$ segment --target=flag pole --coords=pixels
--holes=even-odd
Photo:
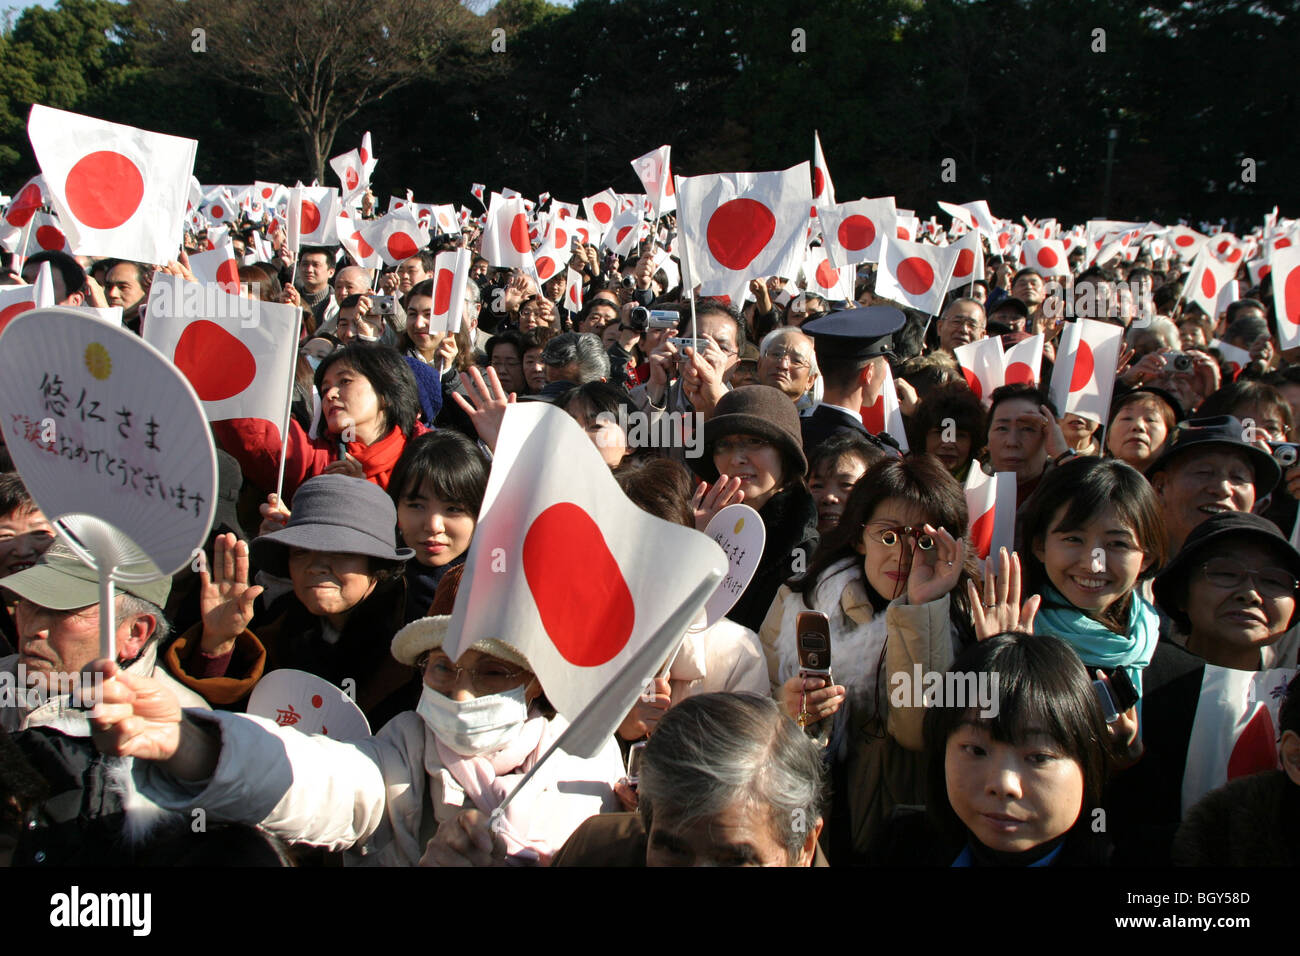
[[[609,683],[617,683],[624,674],[634,669],[646,673],[654,674],[662,651],[659,638],[666,633],[681,633],[683,637],[693,620],[695,615],[716,589],[724,574],[721,570],[711,569],[702,581],[655,632],[642,648]],[[570,738],[576,736],[575,729],[581,726],[587,711],[578,715],[568,727],[491,814],[491,826],[494,831],[499,830],[504,819],[504,811],[509,804],[527,785],[550,757],[563,748]],[[683,612],[690,607],[696,609],[689,620],[682,622]]]
[[[292,393],[296,381],[297,367],[296,356],[303,317],[303,311],[300,306],[297,310],[297,319],[295,323],[293,336],[290,345],[296,358],[291,362],[291,373],[288,378],[288,385],[286,397],[286,409],[281,428],[282,440],[276,487],[276,494],[277,502],[283,502],[283,482],[286,464],[288,442],[292,413]]]

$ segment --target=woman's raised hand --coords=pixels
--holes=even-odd
[[[1003,547],[996,558],[991,554],[986,561],[983,594],[973,582],[968,582],[968,592],[977,639],[982,641],[1008,630],[1033,634],[1033,623],[1041,601],[1041,595],[1032,595],[1021,605],[1021,569],[1019,556]]]
[[[200,605],[203,627],[201,646],[203,652],[212,656],[219,656],[229,651],[237,638],[247,627],[253,616],[253,602],[264,590],[261,586],[249,584],[249,544],[230,533],[216,536],[214,544],[214,558],[211,572],[205,567],[200,567]]]
[[[469,396],[468,400],[458,392],[452,392],[453,398],[467,414],[483,442],[490,450],[494,450],[506,409],[515,401],[515,393],[506,395],[495,369],[488,367],[486,378],[475,366],[461,380]]]
[[[926,524],[922,530],[935,541],[936,561],[932,564],[918,559],[922,553],[919,548],[913,550],[911,567],[907,582],[908,604],[922,605],[939,599],[953,590],[960,580],[965,553],[963,539],[955,539],[947,530]]]
[[[696,490],[691,501],[694,516],[696,530],[704,531],[714,516],[720,511],[731,504],[742,503],[745,494],[739,490],[742,483],[739,478],[733,478],[721,473],[712,486],[702,481]]]

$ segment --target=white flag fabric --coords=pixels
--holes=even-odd
[[[938,315],[960,251],[956,246],[943,247],[906,241],[886,236],[882,248],[875,293],[879,297],[895,300],[932,315]]]
[[[465,292],[473,255],[466,249],[461,249],[439,253],[436,257],[433,278],[434,284],[430,328],[430,332],[459,332],[465,300]]]
[[[189,256],[190,270],[198,281],[203,284],[214,283],[220,286],[222,290],[233,295],[238,295],[240,282],[233,244],[228,240],[216,249],[194,253]]]
[[[631,161],[631,165],[645,188],[647,196],[651,204],[652,218],[657,219],[661,216],[676,209],[676,199],[670,164],[670,146],[664,145]]]
[[[380,267],[384,262],[383,258],[362,233],[361,227],[363,222],[344,206],[341,205],[339,215],[336,221],[336,231],[339,242],[355,264],[367,269]]]
[[[1099,424],[1107,421],[1124,329],[1106,322],[1090,319],[1080,319],[1064,325],[1051,380],[1051,392],[1059,417],[1071,412]]]
[[[805,162],[784,171],[756,173],[731,173],[678,178],[678,220],[692,286],[740,288],[747,279],[777,275],[792,276],[802,260],[806,242],[811,195],[809,163]]]
[[[28,285],[20,286],[0,286],[0,333],[16,317],[24,312],[36,307],[35,290],[34,286]]]
[[[18,250],[24,259],[44,251],[58,251],[72,254],[72,249],[67,237],[56,219],[49,214],[41,212],[34,216],[26,229],[27,241],[24,249]]]
[[[995,336],[976,340],[954,348],[954,353],[960,365],[965,381],[977,398],[982,399],[989,397],[994,389],[1004,384],[1004,356],[1000,337]]]
[[[616,215],[601,239],[601,247],[625,257],[630,256],[637,246],[643,221],[639,209],[628,209]]]
[[[815,292],[829,300],[853,300],[853,296],[856,271],[853,266],[845,266],[837,269],[832,265],[824,252],[820,248],[809,249],[803,268],[807,292]]]
[[[614,217],[620,209],[619,197],[612,189],[608,188],[594,196],[583,198],[582,203],[587,219],[602,233],[612,222]]]
[[[896,440],[901,451],[905,453],[910,451],[907,439],[900,405],[891,367],[885,364],[885,379],[879,396],[873,405],[863,407],[860,413],[865,427],[874,435],[886,433]]]
[[[531,275],[535,270],[531,242],[529,238],[529,224],[521,197],[504,198],[494,192],[487,215],[487,223],[481,239],[481,253],[492,266],[508,268],[522,268]]]
[[[368,183],[377,164],[377,160],[375,156],[370,131],[366,131],[363,135],[361,145],[359,149],[359,155],[364,167],[364,178]]]
[[[963,223],[968,229],[975,230],[979,228],[974,213],[969,209],[963,206],[943,201],[937,201],[938,206],[952,217],[955,222]]]
[[[1243,671],[1206,664],[1187,748],[1187,761],[1182,782],[1182,807],[1184,814],[1207,793],[1241,776],[1278,769],[1278,711],[1288,684],[1296,674],[1296,668],[1275,668],[1259,671]]]
[[[75,113],[34,105],[29,115],[28,133],[48,191],[48,198],[59,217],[60,226],[78,255],[110,256],[147,263],[165,263],[175,258],[182,239],[197,145],[196,141],[102,121]]]
[[[895,197],[867,198],[841,204],[823,204],[817,207],[823,236],[823,245],[833,264],[839,266],[878,261],[882,241],[896,218]]]
[[[1271,269],[1275,314],[1277,318],[1278,346],[1284,350],[1300,346],[1300,246],[1289,246],[1273,252],[1269,261]]]
[[[331,158],[329,162],[331,167],[340,180],[344,205],[349,205],[364,194],[368,186],[368,179],[359,150],[353,149],[339,156]]]
[[[1027,239],[1022,246],[1020,260],[1022,266],[1032,269],[1040,276],[1048,277],[1066,274],[1069,270],[1066,251],[1061,241],[1046,239]]]
[[[972,284],[976,279],[983,279],[985,275],[983,245],[978,231],[971,231],[951,245],[958,251],[949,285],[950,291]]]
[[[295,190],[300,197],[297,236],[298,241],[294,248],[300,251],[302,246],[331,246],[339,244],[336,226],[337,220],[342,211],[338,190],[327,187],[301,187]],[[291,241],[294,234],[292,229],[293,217],[291,217]]]
[[[570,754],[588,758],[600,750],[711,595],[729,566],[721,549],[704,534],[648,515],[628,500],[580,426],[567,414],[542,402],[510,405],[503,420],[482,508],[457,595],[445,650],[455,660],[478,639],[503,638],[525,656],[551,703],[571,724],[561,746]]]
[[[237,418],[258,418],[271,422],[277,430],[285,428],[296,360],[299,311],[295,306],[228,295],[217,286],[186,282],[182,277],[157,273],[152,284],[144,318],[143,339],[163,353],[188,379],[202,403],[209,422]]]
[[[398,212],[388,214],[378,219],[362,222],[360,230],[366,241],[381,257],[386,265],[395,266],[414,256],[429,243],[429,232],[422,229],[409,208]]]
[[[827,166],[820,141],[819,132],[815,130],[814,137],[814,157],[812,190],[813,194],[813,202],[817,205],[819,210],[822,203],[834,205],[836,201],[833,184]]]
[[[1203,247],[1191,266],[1182,294],[1184,299],[1196,303],[1212,320],[1218,317],[1217,307],[1218,299],[1223,286],[1233,279],[1238,267],[1215,257],[1208,244]]]
[[[583,304],[583,293],[582,274],[576,270],[569,268],[566,273],[566,287],[563,302],[563,308],[570,313],[576,313],[582,310]]]
[[[989,476],[976,463],[970,470],[965,483],[964,490],[969,516],[968,539],[971,550],[982,560],[1006,547],[1010,551],[1014,549],[1017,479],[1016,472],[1002,472]]]

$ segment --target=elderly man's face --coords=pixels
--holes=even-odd
[[[812,383],[811,366],[813,355],[813,342],[809,336],[797,332],[783,335],[770,342],[758,361],[759,383],[777,388],[796,402],[808,389]]]
[[[17,604],[16,623],[19,639],[19,663],[24,664],[29,675],[42,674],[49,675],[80,673],[100,656],[98,604],[74,610],[62,611],[42,607],[23,598]],[[156,627],[156,620],[146,615],[120,616],[120,598],[116,638],[119,660],[128,661],[136,657]]]
[[[592,308],[577,330],[581,332],[589,332],[597,335],[601,334],[606,326],[617,321],[619,313],[616,307],[602,303]]]
[[[985,337],[986,329],[984,313],[982,307],[970,302],[957,302],[949,306],[939,321],[938,331],[941,347],[951,352],[958,347]]]
[[[732,805],[722,812],[684,825],[674,820],[654,816],[647,838],[646,864],[651,867],[728,866],[810,866],[814,857],[817,835],[821,829],[821,820],[817,821],[795,860],[791,860],[779,839],[768,808],[744,801]]]
[[[341,300],[351,295],[364,293],[370,291],[368,278],[364,270],[353,265],[339,270],[335,279],[335,294],[337,299]]]
[[[145,298],[145,291],[139,280],[139,271],[135,265],[127,263],[121,263],[109,270],[105,277],[104,288],[106,300],[110,306],[119,306],[126,310],[140,303]]]
[[[1179,548],[1193,529],[1213,515],[1227,511],[1250,511],[1255,505],[1256,495],[1254,470],[1247,452],[1226,446],[1210,445],[1191,448],[1172,460],[1168,466],[1149,477],[1162,506],[1173,552]]]

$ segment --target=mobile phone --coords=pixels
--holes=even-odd
[[[347,453],[347,442],[341,439],[338,442],[336,461],[340,461],[345,460]]]
[[[1099,679],[1092,682],[1102,708],[1104,718],[1108,724],[1113,723],[1123,714],[1137,703],[1139,695],[1127,672],[1122,668],[1116,668],[1108,677],[1108,682]]]
[[[644,753],[647,741],[637,741],[631,745],[628,752],[626,778],[629,785],[634,791],[637,787]]]
[[[796,621],[796,643],[801,676],[818,677],[824,678],[828,683],[833,683],[831,673],[831,643],[828,617],[823,613],[816,611],[804,611],[799,614]]]
[[[699,352],[707,351],[709,347],[709,343],[708,339],[700,338],[693,338],[673,337],[668,340],[679,349],[691,348]]]

